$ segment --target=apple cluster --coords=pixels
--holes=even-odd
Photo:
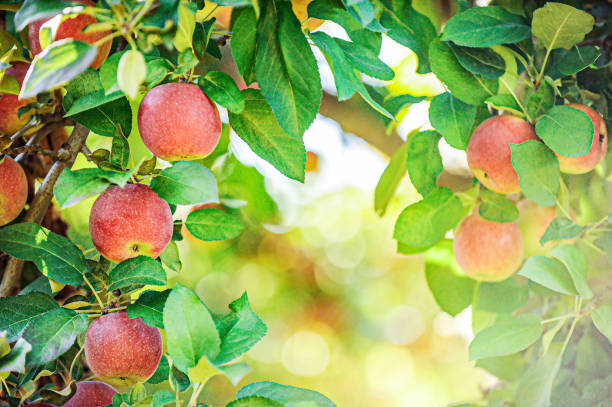
[[[459,265],[468,276],[481,281],[502,281],[516,272],[521,264],[524,256],[541,255],[551,249],[550,242],[542,247],[540,240],[550,223],[555,217],[555,207],[542,207],[528,200],[522,200],[518,205],[520,216],[517,222],[502,223],[492,222],[480,217],[477,212],[466,217],[457,228],[453,245],[455,256]],[[513,194],[521,192],[519,177],[512,164],[511,157],[511,144],[518,144],[530,140],[539,140],[532,126],[521,118],[509,115],[498,115],[486,119],[474,131],[467,146],[467,158],[469,166],[477,179],[488,189],[503,194]],[[569,174],[583,174],[593,170],[606,154],[607,148],[607,130],[603,119],[593,108],[580,104],[569,104],[568,106],[582,111],[591,119],[594,129],[592,144],[587,154],[575,157],[567,157],[556,153],[561,172]]]

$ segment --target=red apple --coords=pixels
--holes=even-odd
[[[117,262],[141,255],[157,258],[163,251],[170,241],[173,231],[173,223],[171,210],[167,202],[162,199],[146,185],[140,184],[129,184],[122,188],[117,186],[109,189],[100,195],[92,207],[89,220],[89,228],[92,241],[100,253],[109,260]]]
[[[538,255],[544,255],[555,246],[555,242],[549,241],[543,247],[540,243],[540,240],[544,234],[551,222],[557,217],[555,207],[550,207],[540,206],[532,201],[526,199],[521,201],[517,204],[520,214],[518,224],[523,238],[526,257]],[[570,212],[571,216],[575,221],[574,213]],[[571,239],[566,242],[571,242]]]
[[[98,23],[96,18],[88,14],[81,13],[69,17],[65,17],[58,27],[54,37],[55,41],[63,39],[70,38],[90,44],[93,44],[111,33],[110,31],[99,31],[87,33],[81,32],[87,26]],[[48,19],[39,20],[29,24],[28,40],[32,53],[35,55],[39,54],[42,50],[39,38],[39,34],[41,27]],[[109,40],[98,46],[98,52],[95,59],[90,66],[95,69],[99,68],[103,63],[109,54],[112,43],[113,42]],[[88,0],[73,0],[88,6],[94,6],[95,2]]]
[[[33,115],[29,112],[18,117],[18,109],[32,102],[32,99],[20,99],[18,95],[8,94],[0,94],[0,133],[7,135],[12,135],[25,126]],[[30,64],[22,62],[12,62],[11,67],[6,69],[5,74],[14,77],[21,86]]]
[[[24,207],[28,196],[28,184],[25,172],[20,165],[8,156],[3,157],[5,158],[0,158],[0,226],[7,224],[16,218],[20,214]]]
[[[168,83],[156,87],[149,91],[142,101],[138,114],[138,123],[140,134],[144,143],[151,152],[158,157],[168,161],[200,159],[207,156],[214,150],[220,138],[221,130],[221,121],[216,107],[197,85],[183,83]]]
[[[523,242],[520,230],[516,222],[508,223],[499,223],[486,220],[475,213],[465,218],[458,226],[453,243],[453,249],[457,262],[466,275],[474,279],[482,281],[504,281],[518,270],[523,258]]]
[[[97,381],[85,381],[77,383],[77,391],[69,401],[62,406],[67,407],[101,407],[112,403],[112,397],[118,392],[108,384]]]
[[[104,315],[93,321],[87,331],[84,345],[87,364],[95,375],[102,380],[117,385],[128,386],[148,380],[155,372],[162,355],[163,346],[160,331],[156,328],[144,324],[140,318],[130,319],[124,311]]]
[[[474,131],[468,144],[467,153],[468,164],[477,179],[488,188],[496,192],[504,194],[520,192],[519,180],[518,175],[512,165],[510,144],[519,144],[525,141],[538,139],[531,125],[521,118],[509,115],[499,115],[486,119]]]
[[[594,129],[593,139],[592,144],[587,154],[576,157],[568,157],[556,154],[558,159],[561,171],[570,174],[582,174],[591,171],[603,158],[607,151],[607,130],[605,122],[598,112],[592,108],[581,104],[569,104],[568,106],[579,110],[585,113],[592,121]]]

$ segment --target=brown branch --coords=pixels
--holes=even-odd
[[[32,222],[40,224],[51,202],[53,195],[53,189],[56,182],[63,170],[72,166],[77,155],[81,150],[89,134],[89,130],[80,124],[76,124],[70,138],[67,142],[65,148],[60,149],[60,153],[64,152],[69,154],[68,159],[61,161],[56,161],[51,168],[37,192],[23,220],[25,222]],[[20,288],[23,265],[23,261],[15,258],[11,257],[6,265],[0,286],[0,297],[16,295]]]
[[[336,97],[324,92],[320,106],[319,113],[336,121],[341,127],[344,132],[351,133],[361,138],[388,156],[393,156],[391,155],[405,143],[394,129],[389,135],[385,123],[381,115],[372,109],[357,95],[344,102],[338,102]]]
[[[36,146],[40,140],[54,131],[59,128],[69,125],[73,125],[74,121],[70,118],[66,118],[59,121],[53,122],[46,125],[31,136],[25,146]],[[27,154],[25,152],[18,155],[15,160],[20,163],[24,160]]]
[[[63,160],[69,158],[70,154],[66,151],[59,151],[51,150],[43,148],[39,145],[23,145],[25,146],[15,147],[9,148],[4,150],[3,153],[9,155],[21,154],[32,155],[39,154],[51,157],[59,160]]]

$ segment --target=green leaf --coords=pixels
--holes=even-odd
[[[547,113],[540,117],[535,126],[536,133],[548,147],[560,155],[570,157],[582,156],[587,154],[593,141],[594,128],[593,123],[589,117],[583,112],[574,108],[566,106],[553,106]]]
[[[243,8],[232,11],[232,41],[230,42],[232,54],[240,73],[248,85],[255,80],[255,58],[257,49],[256,32],[253,28],[257,23],[257,17],[253,8]]]
[[[452,94],[466,103],[478,105],[491,96],[497,93],[499,85],[497,80],[491,79],[484,79],[466,70],[458,61],[452,50],[447,44],[436,39],[431,42],[429,52],[430,62],[432,70],[439,79],[446,84]]]
[[[188,369],[196,366],[199,360],[203,357],[213,360],[219,354],[220,344],[220,339],[209,311],[197,296],[189,289],[178,283],[172,290],[165,303],[163,319],[167,337],[167,347],[175,367],[184,373],[188,373]]]
[[[543,114],[548,111],[554,106],[555,98],[555,93],[553,88],[547,81],[543,81],[539,88],[534,92],[528,91],[526,101],[526,109],[532,119],[538,119]],[[536,125],[537,127],[537,120]]]
[[[489,48],[481,48],[463,47],[452,43],[448,43],[455,55],[458,61],[465,69],[474,74],[480,75],[484,78],[491,79],[500,77],[505,73],[506,67],[505,62],[501,55]]]
[[[427,251],[425,258],[425,275],[428,286],[437,303],[443,311],[453,316],[457,315],[472,303],[475,281],[464,274],[460,269],[456,261],[452,251],[452,241],[448,240],[444,240]]]
[[[502,44],[517,43],[527,38],[531,35],[531,31],[528,25],[526,25],[522,17],[511,13],[500,7],[496,6],[490,6],[486,7],[477,7],[471,8],[452,17],[446,24],[441,39],[444,41],[451,41],[458,45],[472,47],[485,47]]]
[[[547,70],[547,75],[555,79],[575,74],[583,70],[593,64],[601,54],[601,53],[598,47],[591,45],[581,46],[579,47],[575,45],[570,50],[560,49],[555,51],[554,60]]]
[[[8,354],[0,358],[0,372],[9,372],[26,373],[26,368],[25,368],[27,353],[31,351],[32,345],[28,343],[25,339],[19,338],[13,347]]]
[[[54,188],[54,195],[59,204],[62,209],[72,206],[89,196],[99,194],[112,184],[121,186],[125,186],[133,172],[120,172],[108,171],[97,168],[89,168],[77,170],[73,170],[66,168],[60,175]]]
[[[476,106],[465,103],[453,95],[449,91],[436,96],[431,101],[429,112],[429,119],[433,127],[442,135],[449,145],[455,148],[463,150],[466,149],[471,135],[471,131],[476,117],[477,110]]]
[[[514,279],[510,278],[502,282],[494,283],[484,282],[480,284],[477,297],[474,301],[473,306],[477,309],[496,313],[511,312],[525,305],[529,298],[529,289],[527,285],[519,285]]]
[[[29,323],[22,335],[22,337],[32,345],[32,350],[27,354],[26,361],[26,366],[29,368],[43,365],[53,360],[67,351],[73,344],[77,336],[88,327],[88,318],[86,314],[77,314],[75,311],[64,308],[56,308],[45,315],[44,319],[37,320],[36,324]]]
[[[505,318],[489,327],[479,332],[469,346],[470,360],[475,360],[492,357],[508,355],[524,350],[540,338],[542,331],[541,321],[539,317],[533,314],[526,314],[516,318],[512,317]]]
[[[479,215],[485,219],[494,222],[504,223],[507,222],[513,222],[517,220],[519,216],[519,212],[514,202],[506,197],[505,195],[496,193],[487,189],[483,189],[480,193],[481,202],[479,206]]]
[[[337,97],[339,101],[343,101],[349,99],[356,91],[355,81],[362,81],[355,72],[348,60],[343,50],[337,41],[324,32],[319,31],[311,34],[311,38],[324,54],[327,60],[329,66],[332,71],[337,92]]]
[[[551,350],[544,355],[527,369],[520,381],[516,394],[517,407],[550,407],[550,397],[553,386],[553,382],[559,371],[561,361],[560,346],[553,346]]]
[[[379,216],[383,216],[390,201],[393,197],[401,181],[406,174],[407,144],[403,144],[392,156],[390,161],[380,178],[377,184],[374,195],[374,207],[376,212]]]
[[[252,370],[248,364],[244,362],[238,362],[240,363],[228,364],[230,365],[217,366],[217,369],[222,372],[223,375],[235,386]]]
[[[69,39],[65,39],[53,43],[44,49],[40,54],[36,55],[24,79],[20,95],[22,99],[33,97],[40,93],[54,88],[74,78],[89,67],[97,55],[97,47],[86,43]]]
[[[563,244],[554,248],[551,252],[551,256],[563,263],[572,279],[577,292],[586,300],[593,298],[593,294],[587,283],[587,262],[583,254],[574,246],[567,244]]]
[[[476,361],[475,366],[486,370],[501,380],[510,381],[519,381],[525,371],[527,363],[520,353],[516,353],[514,354],[491,358],[480,359]]]
[[[132,127],[132,117],[131,108],[127,98],[123,97],[103,104],[97,106],[83,112],[72,115],[75,120],[95,133],[103,136],[112,137],[118,132],[126,137],[130,134]]]
[[[493,108],[499,110],[503,110],[508,111],[514,114],[514,115],[523,116],[524,114],[522,110],[516,101],[514,97],[508,94],[500,94],[490,97],[484,102],[489,105]]]
[[[562,262],[556,259],[540,256],[531,256],[525,263],[518,274],[528,278],[533,281],[551,290],[564,294],[573,295],[577,294],[573,281],[568,271]]]
[[[166,284],[166,274],[159,262],[147,256],[138,256],[124,261],[119,264],[110,271],[109,276],[109,291],[113,291],[117,289],[121,289],[127,287],[141,285],[157,285],[162,286]]]
[[[220,319],[216,324],[221,340],[220,351],[214,361],[215,364],[219,365],[227,363],[235,359],[245,353],[264,337],[267,331],[267,327],[255,313],[251,310],[246,291],[240,298],[230,303],[229,307],[231,312]]]
[[[163,264],[170,269],[176,272],[181,272],[182,264],[180,259],[178,247],[175,240],[171,240],[159,257]]]
[[[132,319],[140,317],[145,324],[162,329],[164,329],[163,316],[164,307],[171,290],[157,291],[148,290],[141,294],[136,301],[128,306],[126,310],[128,317]]]
[[[612,304],[604,304],[593,310],[591,315],[595,326],[603,335],[607,337],[611,344],[612,342]]]
[[[196,24],[196,18],[197,4],[185,2],[180,2],[178,9],[178,23],[175,36],[174,37],[173,44],[178,52],[183,52],[184,50],[192,48],[192,39]]]
[[[218,202],[218,197],[217,186],[214,174],[206,167],[196,162],[186,161],[176,161],[173,166],[165,169],[151,181],[151,189],[155,192],[163,199],[172,204],[185,205],[190,205],[202,203]]]
[[[124,170],[128,166],[129,160],[130,155],[129,144],[127,140],[124,136],[120,134],[116,134],[112,141],[112,145],[110,157],[110,162],[117,165]]]
[[[533,34],[542,46],[548,49],[564,48],[569,49],[577,43],[583,40],[586,34],[592,30],[594,23],[594,18],[588,13],[565,4],[554,2],[547,2],[544,6],[534,11],[532,23]]]
[[[61,283],[77,286],[83,281],[83,276],[88,270],[83,254],[70,240],[34,223],[24,222],[3,227],[0,231],[0,249],[11,256],[24,260],[32,261],[44,275]]]
[[[237,399],[253,396],[260,396],[265,397],[286,405],[291,405],[297,407],[304,402],[304,407],[337,407],[333,402],[323,395],[317,392],[290,386],[283,385],[271,382],[254,382],[240,389],[237,395]],[[305,404],[309,402],[312,404]]]
[[[394,7],[390,8],[386,7],[380,17],[380,23],[388,30],[386,34],[395,41],[405,46],[410,49],[417,55],[418,61],[417,72],[422,74],[430,72],[429,49],[431,41],[435,39],[437,35],[436,29],[428,18],[418,12],[406,2],[392,2]]]
[[[353,67],[361,72],[378,79],[389,81],[395,77],[395,72],[377,57],[379,56],[368,48],[357,43],[342,40],[342,39],[335,38],[334,40],[341,48]]]
[[[169,404],[175,404],[176,402],[175,395],[171,391],[167,390],[158,390],[153,396],[152,403],[152,407],[161,407],[165,406]]]
[[[424,131],[410,136],[407,141],[406,166],[411,181],[416,190],[424,197],[430,194],[436,187],[437,178],[441,173],[443,169],[442,160],[438,146],[441,136],[436,131]]]
[[[231,402],[225,407],[284,407],[285,405],[273,400],[269,399],[265,397],[257,396],[253,396],[249,397],[245,397]]]
[[[444,187],[439,187],[434,190],[424,199],[405,208],[399,216],[396,223],[393,237],[401,243],[414,247],[426,247],[435,243],[443,239],[446,233],[451,229],[456,226],[464,215],[464,209],[460,199],[452,193],[452,191]]]
[[[119,61],[117,69],[117,83],[120,89],[131,99],[135,99],[138,94],[140,85],[144,82],[147,76],[147,66],[144,56],[138,50],[129,50],[124,52]]]
[[[317,64],[309,45],[301,30],[300,23],[295,16],[289,3],[283,2],[270,2],[262,6],[262,13],[257,26],[257,43],[260,45],[257,50],[255,69],[257,80],[263,94],[270,105],[281,127],[290,135],[294,137],[300,137],[313,121],[318,111],[322,91]]]
[[[553,219],[540,239],[540,243],[542,246],[549,241],[558,241],[570,239],[577,237],[583,232],[583,227],[576,224],[570,219],[562,217]]]
[[[187,229],[196,237],[201,240],[208,241],[216,241],[233,239],[241,234],[244,229],[242,222],[237,218],[221,210],[212,208],[204,208],[193,211],[189,214],[185,222]]]
[[[25,328],[30,325],[35,325],[40,321],[45,319],[47,314],[55,309],[59,308],[59,304],[50,296],[46,294],[38,292],[34,292],[29,294],[10,297],[4,297],[0,298],[0,331],[7,331],[6,339],[11,343],[18,339]]]
[[[77,1],[51,0],[26,0],[15,15],[14,19],[15,31],[22,31],[29,23],[33,22],[54,16],[63,12],[71,12],[78,11],[83,9],[83,4]]]
[[[109,56],[101,66],[99,70],[99,79],[102,86],[106,94],[110,94],[121,90],[118,83],[117,73],[119,64],[121,57],[128,51],[121,51],[123,52],[114,53]]]
[[[226,73],[218,71],[209,71],[206,75],[198,79],[198,85],[206,95],[219,104],[234,113],[241,113],[245,106],[244,98],[238,87],[232,78]]]
[[[256,154],[271,164],[287,177],[303,182],[305,173],[306,151],[300,135],[296,136],[285,132],[279,125],[269,105],[259,91],[252,89],[248,89],[242,92],[245,102],[245,108],[240,115],[230,112],[229,119],[231,126]]]
[[[560,171],[558,161],[553,152],[548,149],[544,144],[536,140],[529,140],[519,144],[511,144],[511,156],[512,164],[519,177],[519,183],[522,191],[528,198],[542,206],[552,206],[556,204],[556,196],[559,189]]]
[[[398,114],[401,110],[413,104],[418,103],[426,99],[425,97],[418,97],[407,94],[402,95],[386,97],[382,106],[394,116]]]

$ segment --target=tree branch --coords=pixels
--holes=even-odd
[[[351,133],[361,138],[388,156],[392,156],[404,143],[395,130],[388,134],[386,125],[381,115],[374,111],[357,95],[344,102],[338,102],[336,97],[324,92],[319,111],[321,114],[336,121],[341,127],[344,132]]]
[[[25,222],[32,222],[40,224],[51,202],[53,195],[53,189],[57,180],[64,169],[72,167],[78,153],[83,147],[90,131],[80,124],[76,124],[70,138],[66,143],[66,147],[61,149],[60,153],[68,154],[67,159],[60,161],[56,161],[53,165],[36,193],[28,211],[23,220]],[[23,261],[15,258],[11,257],[7,263],[0,286],[0,297],[16,295],[20,288]]]

